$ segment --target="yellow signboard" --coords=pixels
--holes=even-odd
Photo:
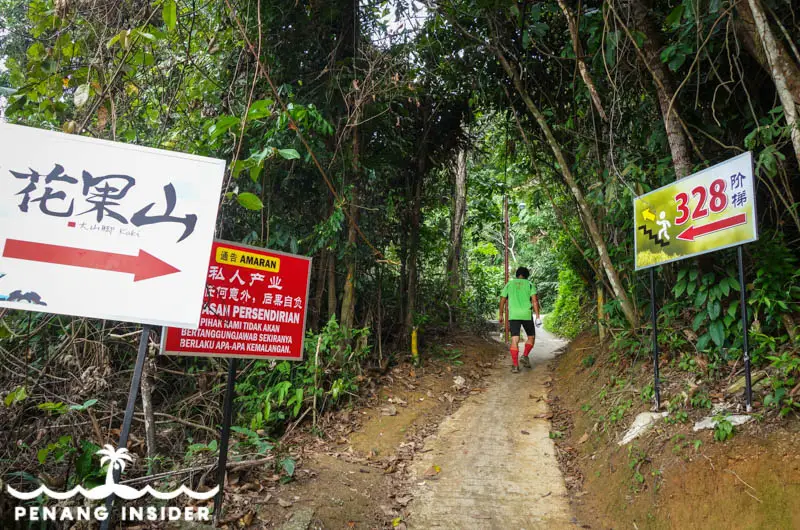
[[[757,227],[752,154],[748,152],[634,199],[635,252],[635,268],[639,270],[754,241],[758,238]]]
[[[248,252],[243,250],[220,246],[216,248],[215,261],[221,264],[229,264],[269,272],[279,272],[281,259],[275,256],[266,256],[262,253]]]

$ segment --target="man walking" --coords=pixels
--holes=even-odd
[[[512,362],[512,373],[519,373],[519,351],[520,329],[524,328],[526,335],[525,346],[521,362],[525,367],[530,368],[529,354],[533,348],[535,340],[535,327],[532,317],[532,308],[535,312],[537,325],[540,321],[539,303],[536,289],[528,279],[530,275],[529,269],[520,266],[516,271],[515,278],[505,285],[500,296],[500,319],[501,329],[504,329],[505,311],[508,306],[508,313],[509,325],[512,337],[510,351]]]

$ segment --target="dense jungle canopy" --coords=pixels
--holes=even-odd
[[[422,360],[441,351],[435,337],[444,329],[475,329],[496,318],[498,295],[504,281],[503,201],[509,202],[509,267],[529,266],[551,329],[568,337],[592,328],[616,343],[620,361],[649,354],[649,278],[634,271],[632,198],[749,150],[754,155],[760,240],[745,249],[753,361],[776,371],[773,406],[786,414],[797,406],[790,396],[797,374],[796,318],[799,311],[800,89],[800,5],[787,0],[426,0],[0,0],[0,110],[8,122],[224,159],[228,162],[217,227],[219,238],[313,257],[305,363],[249,363],[237,382],[237,426],[278,436],[295,418],[326,411],[357,393],[367,375],[409,355],[412,329],[420,330]],[[133,351],[129,324],[0,310],[0,389],[3,393],[0,471],[6,473],[37,461],[29,423],[56,422],[52,442],[69,433],[67,454],[88,453],[81,429],[100,429],[120,417]],[[662,346],[668,358],[696,362],[712,375],[743,355],[735,248],[658,268],[657,299],[661,312]],[[223,359],[159,358],[153,400],[198,441],[214,434],[225,368]],[[91,423],[65,410],[97,398]],[[186,439],[180,437],[161,455],[185,453]],[[50,448],[38,461],[64,457],[64,449]],[[316,345],[321,344],[320,368],[313,363]],[[79,465],[73,483],[90,472]]]

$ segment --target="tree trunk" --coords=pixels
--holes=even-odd
[[[768,73],[772,76],[772,68],[760,37],[752,11],[747,0],[739,0],[736,9],[739,16],[735,23],[736,36],[750,56]],[[783,41],[773,38],[777,52],[777,66],[783,72],[787,85],[796,105],[800,105],[800,68],[792,58]]]
[[[401,262],[398,293],[400,293],[398,307],[397,322],[402,323],[402,327],[399,341],[402,346],[408,346],[411,337],[406,333],[405,322],[407,299],[405,295],[407,291],[408,269],[408,244],[409,240],[408,229],[408,223],[409,215],[407,209],[409,207],[411,194],[410,188],[411,184],[406,177],[405,182],[406,210],[404,210],[400,228],[400,249],[399,256]]]
[[[329,251],[329,257],[327,265],[327,272],[328,276],[327,283],[327,316],[329,320],[337,314],[337,301],[336,278],[336,255],[334,251]]]
[[[319,254],[318,258],[314,262],[316,268],[315,289],[315,294],[313,300],[313,306],[310,327],[315,330],[318,330],[320,326],[322,302],[325,287],[325,283],[327,268],[327,251],[323,250]]]
[[[598,335],[601,342],[605,339],[605,334],[604,295],[604,290],[602,282],[598,282],[596,286],[597,309]]]
[[[349,213],[350,221],[348,230],[346,274],[343,292],[341,312],[341,325],[346,335],[349,335],[353,325],[355,317],[355,286],[356,252],[357,232],[356,227],[359,211],[354,195],[349,207]]]
[[[629,298],[610,259],[606,245],[589,206],[571,171],[564,154],[544,116],[525,90],[518,72],[508,61],[499,48],[493,47],[494,52],[530,112],[534,117],[542,130],[557,161],[562,174],[578,205],[591,239],[597,248],[601,263],[616,297],[619,301],[624,315],[633,328],[638,327],[638,318]]]
[[[566,18],[579,71],[583,81],[590,93],[593,102],[598,112],[603,120],[607,121],[607,117],[597,90],[586,65],[582,58],[583,54],[579,38],[577,23],[572,13],[563,0],[558,0],[559,5]]]
[[[410,334],[413,327],[413,322],[417,299],[418,277],[418,258],[421,218],[421,199],[423,172],[425,165],[424,159],[418,162],[419,173],[415,176],[413,185],[409,229],[409,244],[407,264],[407,293],[406,312],[404,322],[404,333],[407,337]]]
[[[758,0],[748,0],[754,22],[770,68],[771,75],[784,110],[785,117],[790,130],[790,135],[798,163],[800,165],[800,129],[798,125],[798,113],[782,64],[787,60],[792,60],[785,56],[785,49],[783,57],[778,43],[773,34],[763,10]]]
[[[452,306],[458,300],[460,288],[460,268],[464,228],[466,216],[467,170],[467,154],[465,150],[461,150],[457,153],[454,180],[454,187],[450,237],[450,250],[447,263],[447,269],[449,288],[449,300]]]
[[[349,222],[346,254],[346,274],[343,292],[341,312],[341,326],[344,332],[345,336],[349,337],[355,320],[356,286],[355,282],[357,251],[357,226],[359,214],[358,202],[359,198],[360,170],[360,139],[359,124],[361,113],[357,97],[354,98],[355,107],[352,119],[352,166],[353,190],[349,208]],[[352,41],[353,49],[353,67],[354,85],[357,86],[356,79],[357,73],[356,64],[358,60],[360,37],[359,0],[352,0],[353,28],[353,37]]]
[[[688,143],[680,122],[677,100],[671,105],[675,91],[673,79],[666,65],[661,61],[660,54],[663,46],[659,31],[653,22],[649,14],[650,6],[645,0],[630,0],[629,5],[636,28],[644,34],[645,38],[642,48],[643,59],[654,78],[659,103],[673,160],[674,167],[677,179],[681,179],[691,173],[692,166]]]

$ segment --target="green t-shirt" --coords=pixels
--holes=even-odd
[[[501,298],[508,298],[509,316],[509,320],[532,320],[532,304],[531,299],[533,295],[537,294],[536,289],[530,281],[517,278],[508,282],[501,292]]]

